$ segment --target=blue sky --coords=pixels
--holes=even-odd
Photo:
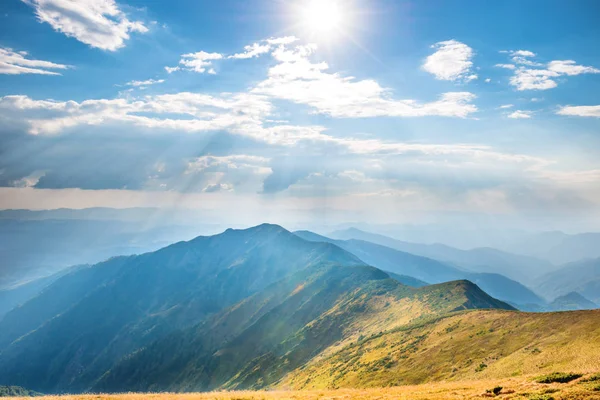
[[[418,222],[423,216],[484,214],[517,219],[535,216],[561,224],[570,221],[589,228],[600,221],[600,94],[599,5],[596,1],[493,1],[289,0],[214,1],[4,0],[0,7],[0,208],[117,207],[148,206],[198,208],[231,218],[284,217],[355,219],[383,222]]]

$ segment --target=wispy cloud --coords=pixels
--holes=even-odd
[[[157,80],[153,79],[149,79],[147,80],[140,81],[136,80],[133,80],[125,84],[126,86],[141,87],[150,86],[152,85],[164,83],[166,81],[163,79],[159,79]]]
[[[527,119],[531,118],[533,114],[531,111],[521,110],[515,110],[515,111],[511,113],[506,117],[513,119]]]
[[[126,15],[117,5],[114,0],[21,0],[34,8],[37,17],[40,22],[48,23],[53,29],[90,46],[104,50],[115,51],[125,45],[125,41],[129,39],[132,32],[146,33],[148,29],[142,22],[129,20]]]
[[[591,117],[600,118],[600,105],[596,105],[594,106],[565,106],[560,108],[556,113],[560,115],[570,116],[587,117]]]
[[[431,47],[437,50],[431,55],[427,57],[422,67],[426,71],[432,74],[439,80],[459,81],[468,81],[477,79],[477,75],[472,72],[472,68],[473,64],[472,60],[474,53],[473,49],[465,44],[455,40],[450,40],[439,42]]]
[[[24,51],[16,52],[9,48],[4,48],[0,47],[0,74],[18,75],[19,74],[32,74],[55,75],[62,75],[54,70],[70,69],[70,65],[59,64],[51,62],[27,58],[28,53]]]
[[[203,51],[193,53],[183,54],[178,66],[172,67],[164,67],[168,74],[182,69],[199,73],[217,74],[213,66],[213,61],[223,59],[223,55],[219,53],[210,53]]]
[[[496,64],[497,67],[514,70],[514,74],[510,80],[510,84],[516,87],[518,91],[533,90],[547,90],[557,87],[558,84],[556,79],[562,76],[572,76],[590,73],[600,73],[599,69],[588,66],[577,65],[575,61],[571,60],[557,60],[551,61],[546,64],[541,63],[534,60],[537,54],[527,50],[508,51],[514,64]]]

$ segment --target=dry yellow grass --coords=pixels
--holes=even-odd
[[[298,389],[321,389],[350,387],[359,388],[422,384],[438,381],[455,381],[514,378],[539,375],[560,371],[587,374],[600,371],[600,311],[588,311],[557,313],[523,313],[492,310],[466,312],[409,330],[390,331],[356,345],[347,347],[325,357],[313,360],[305,367],[295,370],[282,380],[280,386]]]
[[[581,379],[567,384],[540,384],[534,382],[529,378],[511,378],[500,380],[487,380],[448,382],[386,388],[325,390],[289,391],[242,391],[195,393],[155,393],[99,394],[48,396],[37,398],[41,400],[345,400],[349,399],[370,400],[384,400],[388,399],[411,400],[472,399],[482,398],[556,400],[600,399],[600,391],[594,389],[600,383],[582,383]],[[501,385],[502,389],[498,396],[487,391]],[[24,397],[11,399],[26,400],[32,400]]]

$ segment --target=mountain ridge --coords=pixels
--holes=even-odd
[[[383,235],[368,232],[355,228],[347,228],[349,229],[332,232],[331,237],[344,240],[355,239],[367,241],[382,245],[405,252],[455,264],[469,269],[473,272],[486,273],[498,273],[520,282],[530,283],[535,278],[557,268],[549,262],[529,255],[514,254],[491,247],[480,247],[468,250],[458,249],[441,243],[427,244],[414,243],[402,241]]]
[[[298,231],[294,233],[307,240],[329,242],[337,245],[355,255],[368,264],[397,274],[410,276],[426,282],[435,283],[454,280],[465,279],[475,282],[484,290],[492,296],[514,304],[535,304],[544,305],[545,301],[528,288],[521,284],[499,274],[487,273],[478,273],[462,270],[455,266],[431,258],[415,255],[397,250],[389,247],[357,239],[343,240],[332,239],[309,231]]]

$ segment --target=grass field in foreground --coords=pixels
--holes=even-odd
[[[600,380],[585,381],[590,379],[589,375],[568,383],[554,383],[548,384],[536,383],[532,377],[524,378],[510,378],[502,380],[487,380],[465,381],[384,388],[290,391],[240,391],[178,394],[179,393],[133,393],[108,395],[101,394],[45,396],[38,399],[43,400],[327,400],[341,400],[350,399],[373,400],[397,399],[416,400],[454,399],[477,398],[520,399],[540,400],[583,399],[600,399]],[[31,398],[22,397],[13,399],[31,400]],[[502,387],[496,390],[498,394],[493,394],[494,388]]]

